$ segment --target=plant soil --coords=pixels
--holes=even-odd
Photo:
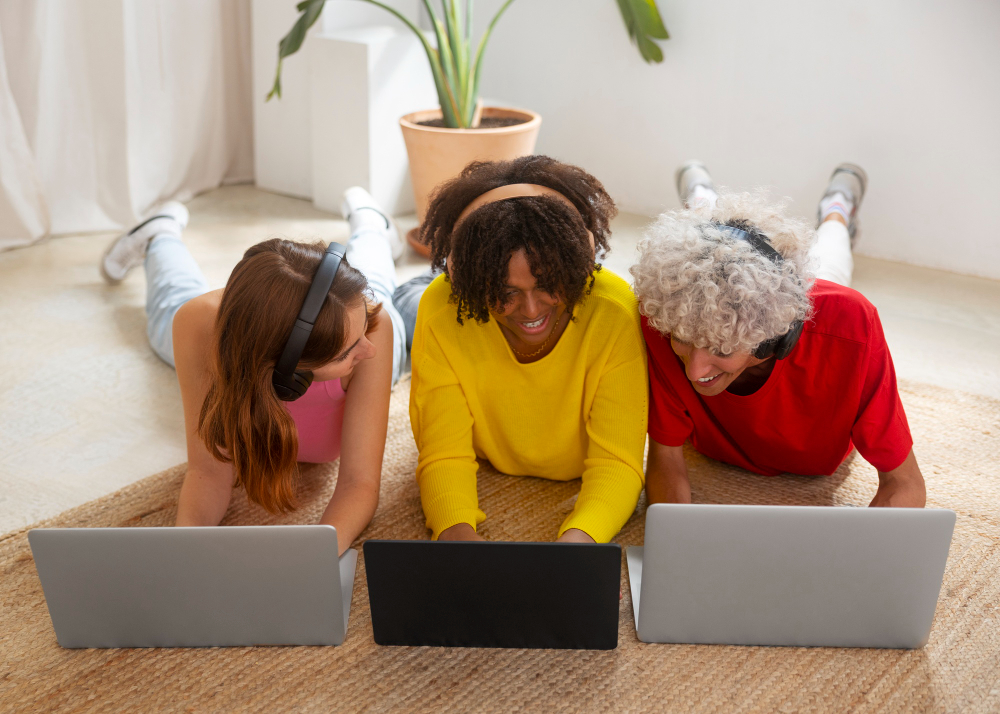
[[[482,117],[480,124],[476,129],[486,129],[506,127],[526,123],[531,119],[527,119],[512,117]],[[429,120],[417,122],[418,125],[439,128],[447,128],[442,118]]]

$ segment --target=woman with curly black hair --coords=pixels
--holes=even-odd
[[[605,542],[613,538],[634,510],[643,485],[642,465],[646,423],[647,385],[645,354],[636,301],[627,283],[595,262],[608,249],[609,221],[617,210],[601,183],[583,170],[541,155],[504,162],[476,162],[436,192],[421,230],[421,238],[431,249],[434,268],[448,270],[429,285],[420,302],[413,339],[410,415],[420,455],[416,474],[428,527],[441,540],[481,540],[475,529],[487,516],[479,509],[476,487],[477,458],[487,459],[503,473],[563,480],[582,478],[581,495],[557,532],[560,541]]]

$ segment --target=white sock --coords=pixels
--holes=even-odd
[[[718,195],[711,187],[700,184],[694,187],[688,197],[688,205],[693,208],[703,203],[707,205],[711,208],[715,207],[718,199]]]
[[[824,221],[831,213],[836,213],[843,217],[845,222],[850,223],[854,206],[852,201],[842,192],[835,192],[824,197],[821,201],[819,206],[820,212],[820,222]]]

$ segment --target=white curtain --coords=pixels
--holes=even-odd
[[[249,0],[0,0],[0,250],[30,243],[45,235],[108,230],[131,225],[155,204],[168,199],[184,200],[220,184],[253,180],[250,27]]]

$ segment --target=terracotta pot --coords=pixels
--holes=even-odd
[[[523,123],[506,127],[475,129],[458,129],[424,126],[417,122],[442,118],[440,109],[415,112],[401,118],[400,123],[409,158],[411,179],[414,190],[418,221],[422,221],[426,212],[430,197],[436,187],[459,174],[466,165],[475,160],[505,160],[533,154],[542,117],[534,112],[511,108],[487,107],[482,110],[482,117],[509,117],[525,119]],[[413,229],[407,235],[409,243],[422,255],[429,255],[427,247],[415,241],[419,229]]]

